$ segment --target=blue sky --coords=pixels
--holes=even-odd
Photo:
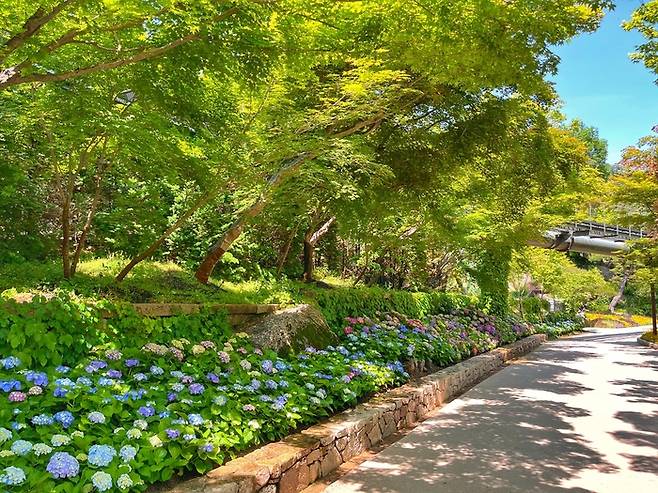
[[[558,75],[552,78],[564,105],[561,111],[570,119],[579,118],[589,125],[597,127],[601,136],[608,141],[609,163],[617,163],[623,148],[634,143],[642,136],[649,134],[652,126],[658,124],[658,86],[652,82],[658,77],[640,64],[634,63],[627,57],[643,39],[637,32],[625,32],[620,26],[623,21],[629,18],[632,11],[641,4],[641,0],[618,0],[616,9],[606,15],[598,31],[575,38],[568,44],[557,47],[555,51],[561,58]]]

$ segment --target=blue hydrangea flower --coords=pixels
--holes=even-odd
[[[15,454],[19,456],[23,456],[28,454],[32,450],[33,446],[31,442],[25,440],[19,439],[14,442],[11,447],[11,451]]]
[[[103,369],[107,367],[107,363],[104,361],[100,360],[96,360],[91,362],[85,367],[85,371],[89,373],[94,373],[99,370]]]
[[[180,431],[173,429],[166,429],[165,432],[168,438],[173,440],[174,439],[178,438],[180,435]]]
[[[56,387],[54,391],[53,392],[54,397],[60,398],[66,396],[68,392],[68,389],[60,387]]]
[[[112,386],[116,383],[115,382],[113,379],[105,377],[101,377],[98,381],[98,385],[101,386],[107,387]]]
[[[20,359],[16,357],[12,356],[8,357],[0,360],[0,364],[7,370],[13,369],[21,365],[22,363]]]
[[[35,385],[42,386],[47,386],[49,381],[47,375],[44,373],[40,372],[28,371],[26,374],[26,380],[27,380]]]
[[[202,416],[198,414],[190,414],[189,413],[188,418],[189,423],[193,426],[199,426],[203,424],[204,420]]]
[[[70,371],[70,367],[62,365],[55,367],[55,371],[58,373],[65,374],[69,372]]]
[[[135,457],[137,453],[137,449],[134,447],[130,445],[125,445],[120,449],[119,454],[119,455],[124,462],[128,462],[132,461]]]
[[[218,375],[217,375],[214,373],[208,373],[206,376],[206,377],[210,382],[214,384],[218,384],[220,380]]]
[[[287,368],[288,370],[288,365],[284,362],[278,359],[274,365],[274,367],[279,371],[285,371]]]
[[[139,360],[137,359],[127,359],[125,362],[125,366],[129,368],[135,367],[135,366],[139,365]]]
[[[99,467],[105,467],[111,463],[113,459],[116,455],[116,450],[112,447],[108,445],[92,445],[89,450],[88,455],[88,462],[92,465]]]
[[[211,453],[214,449],[212,445],[213,444],[205,444],[200,447],[200,449],[201,451],[207,453]]]
[[[159,418],[161,419],[165,419],[171,416],[169,411],[163,411],[159,413]]]
[[[150,371],[153,375],[160,376],[164,374],[164,370],[161,368],[157,366],[154,365],[150,367]]]
[[[167,398],[168,402],[172,402],[176,400],[178,396],[176,393],[172,392],[170,393],[168,393]]]
[[[101,492],[107,491],[111,489],[113,484],[111,475],[107,473],[102,471],[97,471],[99,472],[94,473],[91,479],[92,483],[97,490]]]
[[[87,377],[85,377],[81,376],[83,377],[78,377],[76,380],[76,384],[85,386],[90,387],[94,384],[93,383],[91,379]]]
[[[10,380],[6,381],[0,381],[0,390],[7,392],[21,390],[22,386],[20,381],[16,380]]]
[[[213,403],[217,405],[222,406],[226,404],[228,399],[227,398],[227,397],[223,395],[218,395],[220,396],[216,396],[213,400]]]
[[[138,411],[142,416],[147,417],[151,417],[155,415],[155,408],[151,406],[141,406]]]
[[[187,441],[191,441],[195,439],[196,439],[196,435],[192,434],[184,434],[183,437],[183,439]]]
[[[78,475],[79,471],[79,463],[76,458],[75,458],[66,452],[57,452],[52,455],[46,469],[54,478],[61,479],[74,477]]]
[[[176,392],[180,392],[184,390],[185,388],[185,386],[181,383],[175,383],[173,384],[172,385],[172,390]]]
[[[273,380],[269,379],[271,380],[267,380],[265,383],[266,388],[270,390],[275,390],[278,388],[278,384]]]
[[[20,485],[26,480],[26,476],[24,471],[18,467],[10,466],[5,468],[3,474],[0,474],[0,484],[11,486]]]
[[[41,415],[34,416],[31,421],[35,426],[43,426],[52,425],[54,422],[54,418],[51,416],[47,414],[39,414]]]
[[[139,382],[142,382],[148,380],[148,376],[146,374],[142,373],[137,373],[134,375],[134,379]]]
[[[87,418],[91,423],[98,424],[104,424],[106,420],[106,419],[103,413],[96,411],[92,411],[94,412],[90,412],[87,416]]]
[[[121,371],[113,369],[111,369],[106,372],[106,376],[113,379],[118,379],[122,377],[122,375]]]
[[[54,416],[55,421],[59,422],[65,429],[72,425],[75,419],[72,413],[68,411],[59,411]]]

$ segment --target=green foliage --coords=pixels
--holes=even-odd
[[[153,318],[139,316],[129,304],[114,304],[108,301],[90,302],[62,290],[46,297],[6,293],[0,307],[0,353],[15,355],[32,367],[52,367],[62,364],[73,365],[94,348],[110,343],[123,347],[140,347],[149,342],[164,342],[183,337],[199,340],[225,336],[231,332],[226,313],[205,311],[195,314]],[[23,302],[17,302],[14,298],[23,298]]]
[[[448,312],[471,305],[475,302],[474,298],[451,293],[429,292],[410,292],[390,290],[379,288],[335,288],[333,289],[316,289],[309,293],[309,297],[316,302],[331,327],[342,328],[346,317],[350,317],[357,313],[369,317],[374,317],[381,313],[394,312],[404,314],[413,318],[425,318],[431,315]]]
[[[625,30],[637,30],[647,40],[638,47],[636,52],[631,54],[631,58],[636,61],[641,62],[650,70],[658,74],[658,0],[650,0],[643,3],[634,11],[630,20],[624,23]]]

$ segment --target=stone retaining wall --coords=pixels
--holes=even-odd
[[[322,423],[311,427],[277,442],[269,444],[213,470],[204,476],[181,483],[166,491],[172,493],[297,493],[318,479],[327,475],[344,462],[361,453],[398,430],[412,425],[445,402],[459,395],[502,366],[506,362],[524,355],[536,348],[547,339],[545,335],[533,335],[512,344],[472,358],[424,377],[417,381],[392,390],[354,408],[343,412]]]

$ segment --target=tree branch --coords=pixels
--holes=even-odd
[[[2,49],[0,52],[0,63],[2,63],[10,54],[23,45],[26,41],[37,33],[41,28],[55,17],[65,8],[78,0],[63,0],[53,8],[50,12],[46,13],[42,7],[38,8],[33,15],[28,18],[24,24],[22,31],[18,33],[2,44]]]
[[[51,74],[45,73],[32,74],[24,76],[14,67],[0,71],[0,90],[5,89],[8,87],[31,82],[53,82],[62,81],[107,70],[118,68],[161,56],[166,53],[178,47],[197,40],[201,39],[202,33],[194,33],[179,38],[163,46],[143,50],[129,57],[121,59],[99,63],[94,65],[64,72]],[[212,18],[212,23],[220,22],[236,14],[240,9],[237,7],[233,7]]]

